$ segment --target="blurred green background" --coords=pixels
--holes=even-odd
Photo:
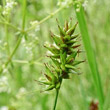
[[[63,26],[65,20],[70,20],[68,19],[73,18],[73,25],[77,21],[75,13],[73,6],[68,6],[60,11],[52,17],[50,18],[27,33],[27,40],[23,38],[21,43],[19,47],[14,55],[10,64],[4,69],[2,74],[0,74],[0,110],[51,110],[52,108],[55,95],[55,91],[39,93],[45,86],[39,84],[35,81],[42,77],[41,73],[45,71],[43,63],[46,62],[51,62],[51,60],[46,57],[47,50],[43,46],[45,42],[53,42],[50,36],[50,30],[58,34],[56,19],[57,18],[62,26]],[[87,6],[83,8],[85,8],[85,15],[88,26],[89,31],[94,49],[98,65],[100,75],[105,97],[107,93],[110,83],[110,37],[110,0],[88,0]],[[57,105],[57,110],[87,110],[92,100],[97,101],[96,93],[93,84],[93,78],[92,80],[90,69],[87,61],[80,65],[80,70],[82,74],[80,75],[71,75],[71,79],[63,81],[62,87],[61,87]],[[62,6],[62,3],[68,3],[64,0],[27,0],[26,15],[26,22],[25,29],[28,29],[32,24],[41,20]],[[0,17],[0,67],[2,68],[4,64],[7,60],[15,46],[18,38],[18,32],[9,26],[2,23],[2,19]],[[23,16],[22,12],[23,0],[15,0],[17,3],[17,5],[13,7],[9,16],[5,18],[11,23],[18,28],[22,28],[22,16]],[[86,54],[85,52],[80,55],[78,59],[86,59]],[[0,0],[0,5],[3,6],[2,2],[6,0]],[[10,48],[10,52],[6,51],[9,46]],[[79,32],[79,28],[78,26],[76,32]],[[7,47],[7,37],[9,44]],[[0,9],[0,13],[2,13],[2,9]],[[83,43],[81,42],[83,51]]]

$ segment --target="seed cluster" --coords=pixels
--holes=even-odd
[[[40,81],[40,83],[47,85],[49,86],[44,90],[46,91],[51,90],[55,88],[55,89],[59,89],[61,85],[62,81],[62,79],[67,79],[69,78],[69,74],[72,73],[78,74],[79,72],[77,68],[75,66],[85,61],[76,61],[76,56],[81,52],[78,48],[80,45],[77,44],[78,40],[77,39],[79,35],[80,34],[74,34],[76,35],[72,34],[75,32],[76,27],[78,23],[78,22],[73,26],[71,26],[71,21],[68,23],[69,22],[65,21],[65,24],[63,29],[59,24],[57,19],[58,26],[59,32],[60,30],[60,34],[59,36],[54,34],[51,31],[51,36],[55,44],[56,45],[50,44],[52,45],[48,44],[45,44],[44,47],[46,47],[52,54],[47,57],[50,57],[53,62],[54,65],[45,64],[46,72],[44,75],[45,75],[46,79],[46,81]]]

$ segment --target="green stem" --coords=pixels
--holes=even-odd
[[[26,0],[23,0],[23,12],[22,25],[22,29],[23,31],[25,27],[25,23],[26,19],[25,20],[26,16],[26,4],[27,4]]]
[[[5,24],[5,31],[6,35],[4,36],[6,36],[7,44],[7,54],[10,55],[10,50],[9,41],[8,30],[8,26],[9,25]],[[9,17],[6,18],[9,23]]]
[[[11,27],[17,31],[22,31],[19,29],[15,26],[10,23],[6,22],[4,22],[0,21],[0,25],[1,24],[7,25]]]
[[[18,48],[21,42],[22,38],[21,36],[20,36],[15,47],[10,56],[4,65],[2,69],[1,67],[0,74],[3,72],[4,66],[6,68],[11,61],[11,60]],[[26,0],[24,0],[23,3],[23,13],[22,26],[22,31],[24,31],[25,26],[25,22],[26,8]]]
[[[47,20],[52,17],[56,14],[65,7],[62,7],[58,9],[57,10],[46,17],[44,18],[40,21],[25,31],[28,32],[35,28],[36,26],[41,24]]]
[[[5,69],[11,61],[11,60],[19,46],[21,41],[21,36],[18,40],[16,45],[13,51],[7,61],[4,65]],[[2,73],[4,68],[1,68],[0,73],[1,74]]]
[[[58,99],[59,89],[56,89],[56,97],[55,98],[53,110],[56,110],[57,101]]]
[[[9,25],[5,24],[5,35],[7,43],[7,47],[6,45],[7,49],[7,54],[10,55],[10,50],[9,41],[8,30],[8,26]],[[5,17],[5,19],[8,23],[9,21],[9,16],[6,16],[3,18],[2,15],[0,15],[3,20],[4,20]],[[3,0],[3,6],[5,6],[5,0]]]
[[[5,31],[6,35],[4,36],[6,36],[7,46],[6,45],[7,49],[7,53],[10,57],[10,51],[9,38],[8,31],[9,27],[6,23],[5,26]],[[10,16],[10,15],[4,18],[8,21],[6,22],[9,22]],[[11,60],[11,65],[13,68],[13,64]]]
[[[67,6],[65,5],[61,7],[54,12],[49,15],[37,23],[26,30],[26,32],[28,32],[35,28],[36,26],[41,24],[47,20],[52,17],[59,12]],[[72,5],[72,2],[69,4]]]

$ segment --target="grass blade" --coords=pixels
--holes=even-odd
[[[94,80],[94,84],[97,94],[99,100],[100,110],[102,110],[104,101],[103,91],[102,88],[99,74],[98,70],[95,56],[93,48],[91,42],[87,27],[86,22],[84,15],[84,11],[82,6],[80,7],[80,11],[77,12],[76,10],[77,8],[77,4],[75,4],[75,10],[77,18],[79,23],[79,27],[82,35],[83,43],[84,44],[87,56],[87,57],[89,64],[92,74],[93,80]]]

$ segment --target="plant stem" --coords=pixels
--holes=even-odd
[[[19,36],[17,43],[15,47],[10,56],[3,66],[0,71],[0,75],[3,71],[3,69],[7,67],[10,62],[11,62],[12,58],[17,50],[21,42],[22,38],[22,36]],[[24,0],[23,3],[23,12],[22,25],[22,31],[24,32],[25,25],[25,21],[26,9],[26,0]],[[20,33],[20,35],[21,35],[21,34]]]
[[[7,47],[6,45],[7,49],[7,53],[10,57],[10,48],[9,41],[9,37],[8,33],[9,27],[6,23],[5,25],[5,31],[6,35],[5,35],[7,43]],[[4,18],[8,21],[6,22],[9,22],[10,16],[9,14],[7,17]],[[13,64],[11,60],[11,65],[13,68]]]
[[[22,25],[22,29],[23,31],[25,27],[25,23],[26,19],[25,20],[26,16],[26,4],[27,4],[26,0],[23,0],[23,12]]]
[[[56,110],[56,106],[58,98],[59,90],[60,89],[56,89],[56,97],[55,98],[53,110]]]
[[[17,31],[22,31],[20,29],[10,23],[6,22],[4,22],[0,21],[0,25],[1,24],[7,25],[11,27]]]
[[[62,7],[58,9],[57,10],[46,17],[44,18],[40,21],[34,25],[32,26],[28,29],[25,31],[27,32],[31,31],[33,29],[38,25],[39,25],[47,20],[52,17],[56,14],[65,7]]]
[[[7,49],[7,54],[10,55],[10,50],[9,41],[8,30],[8,26],[9,25],[5,24],[5,35],[7,43],[7,47],[6,45]],[[6,21],[9,22],[9,16],[5,16]],[[3,2],[3,6],[5,6],[5,0]]]
[[[28,32],[35,28],[36,26],[41,24],[47,20],[52,17],[59,12],[67,6],[65,5],[61,7],[54,12],[49,15],[48,16],[44,18],[40,21],[26,30],[26,32]],[[72,2],[69,4],[72,5]]]
[[[21,41],[21,36],[18,40],[16,45],[13,51],[8,59],[6,63],[5,63],[3,68],[1,68],[0,73],[1,74],[2,73],[4,68],[6,68],[11,61],[12,58],[19,46]]]
[[[5,24],[5,31],[6,35],[4,36],[6,36],[7,44],[7,54],[10,55],[10,50],[9,41],[8,30],[8,26],[9,25]],[[9,22],[9,17],[7,17],[7,21]]]

